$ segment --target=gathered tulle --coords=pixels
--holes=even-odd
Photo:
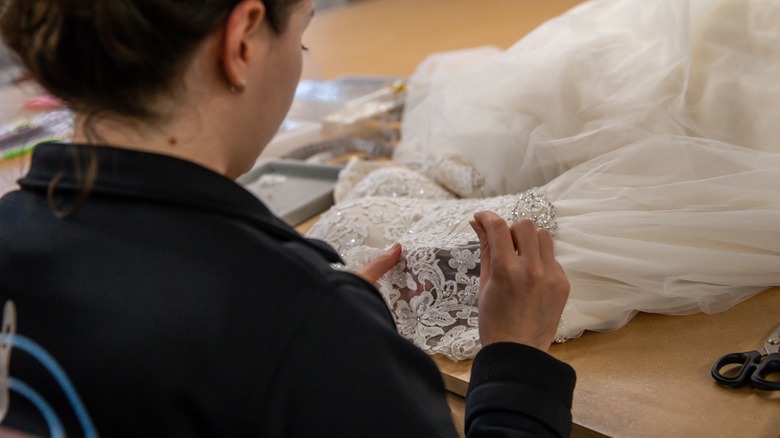
[[[669,314],[722,311],[780,282],[780,198],[775,188],[780,186],[780,154],[757,151],[729,144],[686,137],[657,136],[633,144],[588,161],[553,180],[544,188],[557,209],[559,231],[556,246],[556,256],[570,278],[573,291],[563,315],[569,327],[568,337],[578,336],[583,330],[611,330],[622,326],[638,311]]]
[[[571,293],[557,334],[560,340],[578,337],[584,330],[614,330],[624,325],[638,312],[673,314],[722,311],[780,282],[780,56],[780,2],[753,0],[599,0],[587,2],[545,24],[502,54],[490,49],[440,54],[425,61],[410,81],[410,100],[404,117],[402,140],[391,164],[371,173],[377,165],[352,161],[339,184],[339,203],[312,228],[310,235],[328,240],[341,252],[349,266],[360,266],[397,240],[405,246],[402,262],[378,284],[403,334],[427,351],[459,359],[473,356],[480,347],[477,333],[478,247],[475,234],[466,224],[476,210],[494,210],[511,222],[521,214],[556,230],[556,255],[571,281]]]
[[[706,138],[761,150],[776,150],[780,131],[780,80],[780,3],[762,0],[655,0],[638,2],[627,0],[589,1],[537,29],[498,57],[489,53],[477,58],[471,51],[440,54],[434,58],[448,74],[441,73],[431,61],[425,62],[410,81],[412,104],[404,116],[402,139],[395,156],[397,161],[457,157],[473,164],[486,180],[485,189],[475,195],[512,193],[545,184],[567,170],[594,157],[654,135],[676,135]],[[468,64],[454,62],[467,55]]]

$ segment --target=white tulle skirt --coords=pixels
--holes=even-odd
[[[423,62],[410,81],[410,103],[404,117],[402,141],[394,157],[400,161],[458,156],[475,167],[487,182],[480,193],[460,193],[465,196],[513,193],[544,184],[571,168],[590,159],[650,137],[670,135],[704,138],[764,151],[780,151],[780,2],[763,0],[604,0],[587,2],[538,28],[499,56],[487,49],[438,54]],[[658,165],[650,170],[663,172]]]
[[[566,336],[577,336],[584,330],[611,330],[622,326],[638,311],[669,314],[684,314],[700,311],[719,312],[767,288],[780,284],[780,197],[775,189],[780,186],[780,155],[743,148],[730,144],[685,137],[654,136],[598,157],[568,171],[545,186],[546,193],[555,206],[558,222],[556,254],[572,283],[571,297],[564,312],[564,318],[568,325]]]
[[[410,96],[394,166],[363,176],[360,163],[352,163],[344,173],[336,206],[313,227],[311,235],[331,241],[352,266],[363,263],[396,240],[405,244],[404,261],[379,283],[403,334],[431,353],[442,353],[456,359],[473,356],[478,349],[474,287],[478,270],[476,236],[464,225],[476,210],[496,210],[511,222],[520,210],[536,220],[555,219],[557,256],[573,285],[558,334],[561,339],[577,337],[585,330],[611,330],[623,326],[639,311],[672,314],[721,311],[780,282],[780,17],[780,2],[751,0],[602,0],[588,2],[545,24],[504,53],[489,48],[436,55],[425,61],[411,79]]]

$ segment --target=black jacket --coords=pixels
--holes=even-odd
[[[324,243],[305,239],[275,217],[259,200],[232,181],[194,164],[166,156],[102,147],[42,143],[35,151],[30,172],[20,180],[21,189],[0,199],[0,301],[14,300],[17,310],[17,332],[41,344],[59,363],[71,379],[102,436],[444,436],[455,435],[439,371],[426,355],[397,334],[389,311],[375,288],[355,275],[330,268],[340,257]],[[484,349],[474,362],[467,411],[467,432],[525,429],[534,435],[545,432],[569,435],[574,374],[572,368],[534,349],[514,344],[498,344]],[[69,404],[53,378],[32,357],[16,348],[11,356],[10,375],[36,389],[53,407],[73,437],[81,433]],[[74,216],[61,220],[52,213],[46,190],[54,186],[54,208],[68,209],[80,192],[79,174],[90,149],[95,152],[100,171],[84,205]],[[45,424],[36,408],[12,391],[9,415],[2,425],[21,428]],[[46,428],[31,431],[47,434]]]

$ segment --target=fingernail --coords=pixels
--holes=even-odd
[[[396,250],[401,246],[399,242],[395,242],[389,249],[388,252],[392,252]]]

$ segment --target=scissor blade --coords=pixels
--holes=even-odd
[[[772,353],[780,353],[780,326],[778,326],[770,336],[764,345],[764,348],[767,354]]]

